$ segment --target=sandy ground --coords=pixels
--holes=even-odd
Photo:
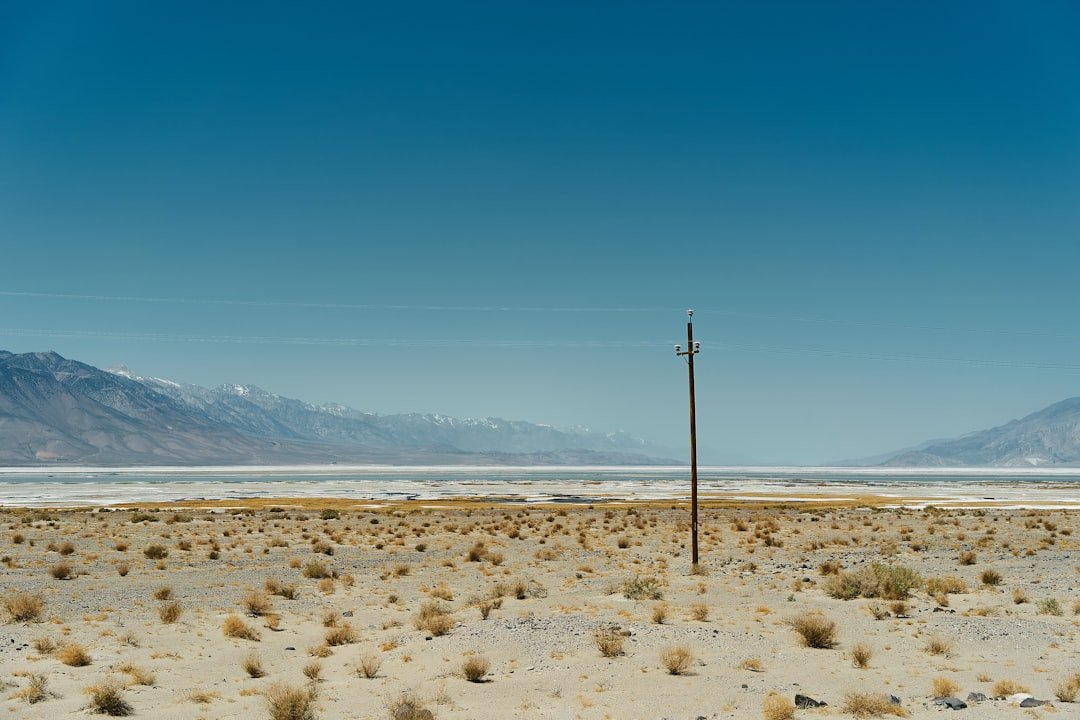
[[[0,597],[0,682],[7,718],[84,717],[94,709],[85,688],[116,679],[134,718],[270,718],[268,689],[285,684],[311,700],[313,718],[390,718],[405,692],[436,718],[668,719],[789,717],[770,691],[792,700],[797,692],[828,702],[827,708],[795,711],[793,717],[852,717],[842,707],[849,692],[894,694],[911,718],[954,712],[932,705],[935,681],[963,700],[971,691],[993,696],[996,683],[1011,680],[1054,705],[1023,709],[1013,699],[973,703],[960,717],[1080,717],[1080,703],[1055,700],[1055,690],[1080,668],[1080,510],[937,509],[899,510],[857,503],[842,507],[717,504],[702,510],[700,573],[691,574],[686,505],[657,504],[544,507],[463,502],[365,507],[348,502],[278,500],[242,508],[169,506],[108,511],[0,509]],[[931,584],[917,584],[909,599],[832,597],[848,578],[874,563],[912,569]],[[806,615],[835,624],[834,647],[806,648],[789,621]],[[683,672],[670,674],[661,656],[675,646],[693,656]],[[22,601],[41,601],[40,616],[23,621],[10,617]],[[605,627],[618,654],[604,658],[595,634]],[[475,684],[462,675],[468,660],[488,670]],[[35,675],[47,678],[40,697],[26,697]],[[251,677],[244,660],[261,663],[263,676]],[[857,648],[869,655],[863,669],[852,658]],[[179,604],[179,618],[167,623],[170,602]],[[68,665],[78,654],[81,645],[89,664]],[[250,637],[227,637],[225,624]]]

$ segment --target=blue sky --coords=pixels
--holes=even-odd
[[[1,3],[0,20],[0,347],[15,351],[50,349],[101,366],[125,363],[138,372],[203,384],[248,381],[285,395],[373,410],[497,416],[632,432],[682,448],[685,435],[685,372],[669,348],[684,332],[684,308],[697,308],[699,422],[706,459],[811,463],[867,455],[999,423],[1080,392],[1080,288],[1080,5],[1063,3],[614,3],[147,3]]]

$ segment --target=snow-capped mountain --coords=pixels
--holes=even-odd
[[[335,404],[317,405],[279,396],[252,385],[225,385],[211,389],[138,375],[122,367],[108,372],[49,352],[18,354],[0,351],[0,464],[64,463],[106,465],[155,464],[278,464],[336,462],[415,464],[652,464],[665,453],[657,447],[619,433],[608,435],[498,419],[459,419],[437,415],[378,415]]]
[[[557,451],[582,450],[610,453],[636,453],[660,458],[666,452],[661,448],[621,432],[604,434],[581,428],[563,430],[547,425],[496,418],[457,418],[443,415],[414,413],[385,415],[365,412],[338,404],[313,404],[276,395],[256,386],[227,384],[211,389],[190,385],[180,385],[159,379],[130,376],[154,390],[194,409],[216,421],[249,435],[383,448],[422,447],[477,453],[540,453]]]

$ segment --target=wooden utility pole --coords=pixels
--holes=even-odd
[[[694,310],[687,310],[688,317],[687,328],[687,348],[684,352],[679,344],[675,346],[676,355],[687,357],[689,385],[690,460],[691,464],[691,521],[692,543],[692,569],[695,573],[698,569],[699,558],[698,543],[698,492],[696,426],[696,410],[694,368],[694,356],[700,352],[700,343],[694,342],[692,320]]]

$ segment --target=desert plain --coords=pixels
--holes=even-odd
[[[879,501],[778,503],[705,502],[700,514],[700,565],[692,567],[687,503],[641,502],[553,505],[459,501],[431,503],[279,499],[66,509],[14,508],[0,510],[0,693],[6,718],[133,717],[161,720],[239,718],[282,720],[470,718],[630,719],[912,717],[1080,717],[1080,509],[896,508]],[[795,708],[796,694],[827,704]],[[947,696],[968,705],[956,711],[938,702]]]

